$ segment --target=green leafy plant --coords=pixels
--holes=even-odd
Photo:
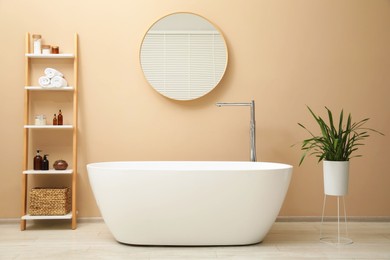
[[[383,133],[373,129],[364,127],[364,126],[370,118],[366,118],[357,122],[352,123],[351,113],[349,114],[345,125],[344,122],[344,114],[342,109],[340,113],[338,125],[334,124],[332,112],[326,107],[328,118],[328,124],[320,117],[313,112],[309,106],[306,106],[316,121],[321,131],[321,135],[315,135],[303,125],[299,123],[297,124],[309,133],[311,137],[302,141],[301,149],[303,152],[299,164],[300,166],[307,155],[313,155],[319,158],[318,163],[322,160],[337,161],[348,161],[354,157],[361,157],[361,155],[352,155],[360,146],[364,145],[362,141],[370,136],[368,132],[374,132],[383,135]]]

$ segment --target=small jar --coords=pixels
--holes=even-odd
[[[57,46],[52,46],[51,51],[52,54],[59,54],[59,47]]]
[[[33,53],[36,54],[41,54],[41,35],[35,34],[33,36],[32,34],[33,42]]]
[[[46,116],[44,115],[36,115],[35,118],[35,125],[46,125]]]
[[[51,53],[50,49],[51,51],[51,46],[49,45],[42,45],[42,54],[49,54]]]

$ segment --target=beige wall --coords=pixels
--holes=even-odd
[[[255,98],[257,107],[257,149],[259,160],[283,162],[294,165],[293,177],[281,214],[285,216],[320,216],[323,196],[321,168],[312,157],[299,167],[300,148],[290,146],[307,136],[296,124],[302,122],[314,129],[314,125],[306,109],[306,104],[324,116],[324,105],[338,111],[342,108],[352,113],[356,120],[370,116],[369,126],[383,131],[387,136],[372,136],[361,150],[362,158],[352,160],[349,194],[347,198],[348,214],[354,216],[390,216],[390,174],[386,164],[390,156],[389,142],[390,128],[390,2],[357,0],[335,1],[300,1],[216,0],[210,1],[180,0],[104,1],[82,0],[52,1],[0,0],[0,40],[1,52],[0,71],[1,123],[0,218],[17,218],[21,211],[21,185],[23,120],[24,38],[26,32],[41,33],[46,40],[58,43],[63,50],[72,51],[72,39],[74,31],[80,35],[80,79],[78,208],[80,217],[100,216],[89,186],[86,165],[91,162],[121,160],[247,160],[249,156],[249,111],[245,108],[218,108],[213,104],[218,101],[248,101]],[[154,21],[165,15],[177,11],[188,11],[203,15],[220,27],[226,39],[229,50],[229,62],[227,72],[220,85],[207,96],[191,102],[175,102],[160,95],[147,84],[140,68],[138,54],[143,35]]]

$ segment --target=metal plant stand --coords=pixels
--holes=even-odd
[[[336,196],[337,198],[337,236],[324,236],[323,233],[323,228],[324,216],[325,212],[327,195],[325,193],[323,204],[320,232],[320,241],[326,243],[338,245],[344,245],[351,244],[353,243],[352,239],[348,238],[347,217],[345,205],[345,201],[344,196]],[[344,220],[345,232],[343,236],[342,233],[340,226],[340,197],[342,197],[343,206],[344,214]]]

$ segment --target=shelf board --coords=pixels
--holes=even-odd
[[[74,58],[75,56],[75,55],[71,53],[53,54],[42,54],[26,53],[25,56],[31,58],[61,58]]]
[[[24,125],[24,128],[35,129],[72,129],[73,127],[73,125]]]
[[[24,87],[26,90],[43,91],[73,91],[74,89],[74,87],[73,86],[61,87],[60,88],[50,87],[33,86],[26,86]]]
[[[51,220],[60,219],[72,219],[72,214],[71,212],[65,215],[61,215],[47,216],[32,216],[28,214],[21,217],[24,220],[48,220],[53,219]]]
[[[73,169],[61,170],[50,169],[48,170],[29,170],[23,171],[23,174],[34,174],[39,175],[56,174],[71,174],[73,173]]]

